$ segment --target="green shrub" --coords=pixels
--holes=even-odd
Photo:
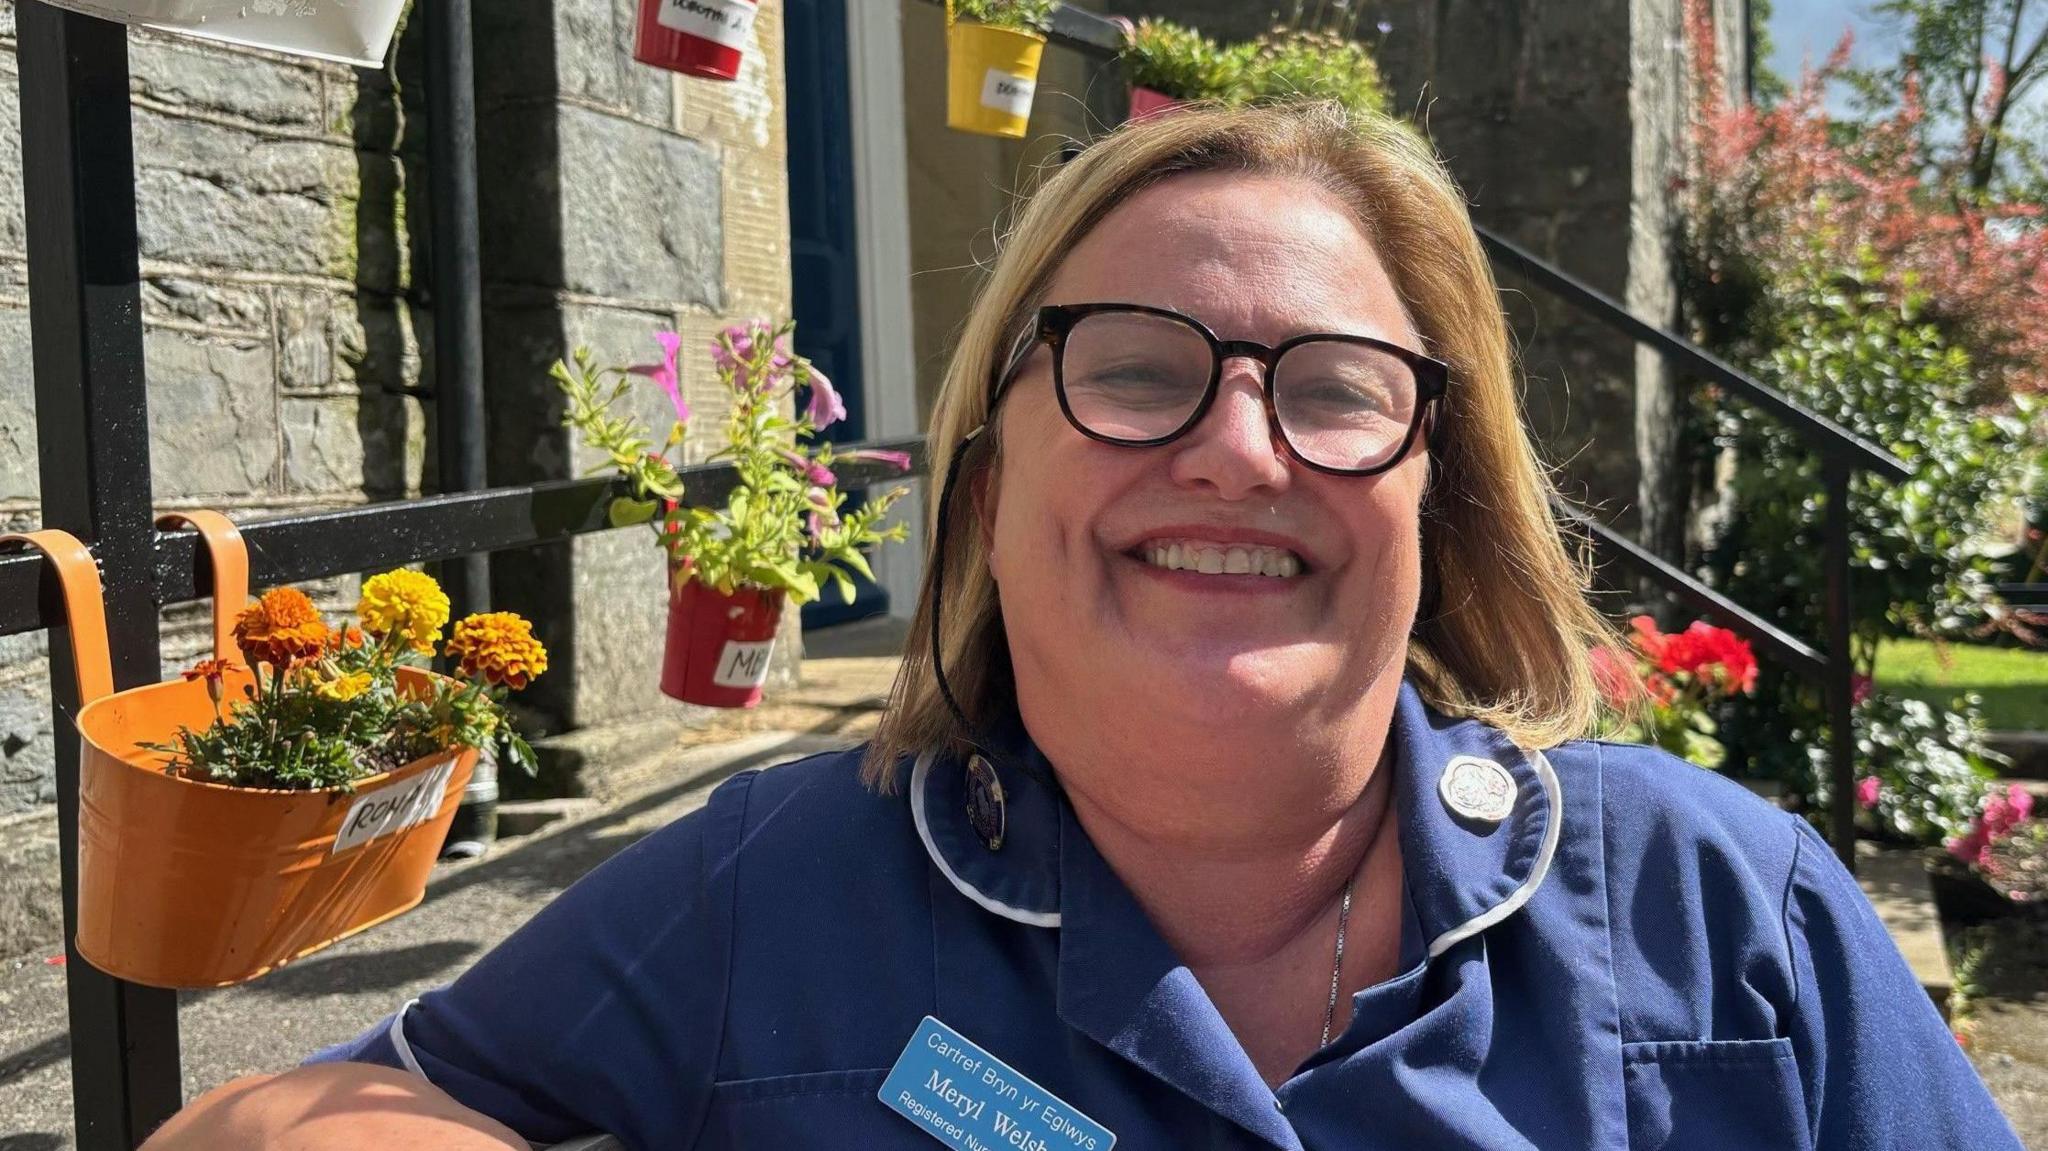
[[[1000,27],[1044,33],[1050,29],[1054,13],[1059,8],[1059,0],[954,0],[954,12],[959,19]]]
[[[1239,47],[1223,48],[1196,29],[1150,17],[1137,21],[1122,50],[1121,59],[1129,83],[1135,87],[1145,87],[1176,99],[1188,100],[1227,97],[1239,83],[1248,52]]]

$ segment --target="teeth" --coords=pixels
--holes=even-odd
[[[1260,575],[1272,578],[1291,578],[1300,574],[1303,566],[1299,557],[1286,549],[1264,546],[1231,545],[1197,540],[1148,543],[1143,550],[1149,564],[1169,570],[1195,571],[1204,574],[1241,574]]]

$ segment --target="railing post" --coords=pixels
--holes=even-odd
[[[470,0],[427,0],[414,9],[424,19],[431,227],[432,304],[435,344],[433,393],[440,490],[445,493],[486,488],[485,422],[474,66]],[[439,567],[456,616],[489,609],[489,556],[479,553],[448,560]]]
[[[140,306],[135,181],[125,26],[27,1],[17,5],[23,170],[34,389],[43,524],[94,542],[102,567],[110,645],[116,689],[156,682],[159,675],[149,441]],[[130,1151],[182,1103],[176,994],[120,981],[90,966],[76,953],[79,744],[71,723],[79,705],[69,646],[55,636],[50,646],[73,1099],[79,1151]]]
[[[1825,497],[1824,546],[1827,668],[1825,681],[1829,739],[1830,804],[1829,809],[1830,837],[1838,855],[1853,874],[1855,867],[1855,732],[1853,726],[1853,665],[1851,643],[1851,574],[1848,506],[1850,471],[1847,463],[1832,453],[1824,456]]]

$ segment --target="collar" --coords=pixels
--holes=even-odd
[[[958,762],[921,758],[913,768],[909,797],[916,829],[937,868],[964,896],[991,913],[1034,927],[1059,928],[1057,1010],[1064,1022],[1276,1148],[1300,1151],[1299,1137],[1190,970],[1180,962],[1082,830],[1047,763],[1017,725],[988,747],[1007,800],[1006,834],[1001,850],[990,851],[968,825],[966,772]],[[1430,712],[1412,685],[1403,684],[1392,726],[1397,818],[1410,906],[1431,959],[1514,914],[1543,882],[1559,842],[1563,797],[1555,775],[1540,753],[1523,753],[1499,732],[1478,722],[1451,720]],[[1460,818],[1440,785],[1455,764],[1471,758],[1493,765],[1480,773],[1497,783],[1504,768],[1514,791],[1497,823]]]
[[[1398,828],[1409,895],[1432,957],[1506,919],[1524,905],[1546,878],[1563,828],[1563,794],[1555,773],[1542,753],[1520,750],[1503,733],[1479,721],[1451,719],[1431,711],[1411,682],[1402,684],[1392,723]],[[1053,769],[1016,723],[988,742],[1008,808],[1003,848],[991,852],[968,825],[966,772],[958,761],[921,756],[913,767],[909,789],[912,820],[937,870],[962,894],[991,913],[1034,927],[1059,928],[1063,922],[1063,836],[1081,834],[1055,781]],[[1467,757],[1499,765],[1514,782],[1514,800],[1505,818],[1492,824],[1459,817],[1440,792],[1444,775],[1453,763]]]

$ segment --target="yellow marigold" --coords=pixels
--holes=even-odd
[[[413,652],[431,654],[450,613],[450,601],[437,582],[425,574],[407,569],[400,569],[374,576],[364,582],[357,612],[365,630],[376,637],[396,636]]]
[[[268,663],[277,667],[287,667],[295,661],[313,658],[321,654],[329,640],[330,630],[313,603],[304,593],[292,588],[277,588],[267,592],[239,615],[234,631],[236,643],[249,663]]]
[[[323,679],[315,683],[313,689],[316,694],[326,699],[345,702],[355,699],[371,688],[373,678],[369,672],[354,672]]]
[[[481,677],[491,683],[521,689],[547,669],[547,654],[543,645],[533,637],[530,622],[513,612],[493,612],[470,616],[456,624],[444,654],[456,660],[462,673],[472,677]]]

